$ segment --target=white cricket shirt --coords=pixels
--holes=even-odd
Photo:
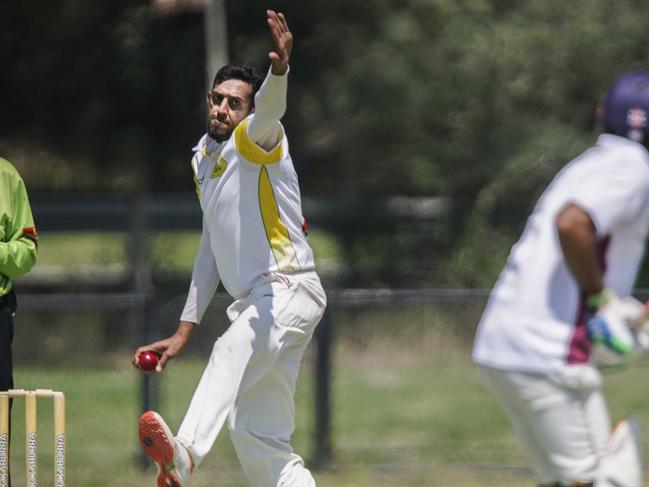
[[[199,323],[220,280],[228,293],[236,299],[247,295],[258,281],[270,272],[291,273],[315,269],[313,254],[305,235],[298,179],[289,152],[289,144],[279,120],[283,107],[273,122],[277,143],[271,151],[263,150],[249,135],[254,118],[264,115],[264,96],[282,96],[282,77],[269,75],[255,98],[256,111],[238,125],[228,141],[219,143],[205,135],[194,149],[195,153],[192,162],[197,190],[203,214],[203,232],[186,304],[180,320]]]
[[[575,280],[565,264],[558,237],[555,220],[559,212],[572,202],[588,213],[595,224],[600,254],[605,270],[604,285],[622,296],[631,292],[644,251],[644,244],[649,226],[649,154],[643,146],[628,139],[604,133],[598,139],[596,144],[566,166],[555,178],[538,201],[519,241],[513,246],[506,265],[493,289],[478,327],[473,353],[474,362],[499,369],[550,372],[567,363],[583,363],[590,359],[590,347],[585,326],[582,296]]]

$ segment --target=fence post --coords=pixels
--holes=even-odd
[[[312,459],[313,469],[325,469],[330,466],[332,459],[331,430],[331,349],[333,328],[329,310],[325,312],[316,330],[314,338],[315,410],[315,416],[314,441]]]
[[[150,261],[148,254],[149,218],[146,193],[140,193],[135,196],[132,204],[130,233],[131,239],[131,251],[132,277],[133,287],[138,304],[138,317],[141,321],[140,336],[140,346],[149,343],[152,339],[151,319],[153,300],[153,286]],[[140,389],[140,413],[155,408],[156,397],[155,384],[150,374],[142,374]],[[150,461],[145,452],[141,451],[139,461],[141,468],[145,470],[150,466]]]

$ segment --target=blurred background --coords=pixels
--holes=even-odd
[[[542,190],[561,167],[596,139],[593,117],[599,98],[618,73],[649,66],[649,4],[634,0],[577,2],[492,0],[112,0],[25,0],[0,3],[0,155],[16,165],[27,185],[40,238],[39,261],[33,272],[14,283],[19,299],[14,347],[17,387],[61,389],[68,394],[68,476],[70,485],[154,485],[151,469],[142,463],[137,442],[137,419],[143,407],[156,407],[177,429],[213,342],[228,325],[223,310],[231,300],[220,291],[189,350],[160,377],[140,376],[129,364],[134,347],[174,331],[182,308],[200,233],[201,218],[189,165],[191,149],[205,130],[205,94],[217,68],[225,61],[253,63],[265,70],[271,45],[264,17],[267,7],[284,12],[295,37],[285,124],[300,182],[312,245],[331,303],[304,364],[297,395],[298,419],[294,445],[315,469],[320,486],[534,485],[524,457],[491,396],[487,395],[469,358],[473,333],[489,290]],[[642,362],[606,372],[613,418],[634,411],[649,428],[649,400],[635,390],[647,368]],[[246,486],[225,431],[192,485]],[[43,477],[47,478],[48,429],[41,432]],[[644,265],[637,284],[640,295],[649,284],[649,269]],[[21,444],[20,405],[14,408],[17,444]],[[16,465],[23,461],[21,448],[13,448]]]

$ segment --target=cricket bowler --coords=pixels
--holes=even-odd
[[[175,437],[160,415],[149,410],[140,419],[140,439],[144,450],[159,467],[157,486],[186,487],[192,474],[208,453],[226,421],[238,457],[250,484],[256,487],[315,487],[315,481],[300,456],[293,452],[290,441],[294,428],[294,393],[302,356],[326,307],[326,297],[315,270],[313,253],[306,239],[306,224],[302,213],[298,179],[291,160],[287,138],[280,121],[286,109],[287,82],[293,38],[283,14],[268,10],[266,18],[275,49],[269,53],[270,68],[265,78],[249,65],[230,64],[220,69],[207,96],[208,116],[207,132],[194,149],[192,164],[197,191],[203,213],[203,230],[186,303],[176,332],[168,338],[137,349],[133,359],[135,366],[140,351],[153,351],[161,355],[157,370],[162,371],[168,361],[180,353],[193,331],[199,324],[220,282],[235,300],[226,312],[231,323],[228,329],[217,341],[178,432]]]

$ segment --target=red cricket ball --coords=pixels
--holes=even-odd
[[[158,363],[159,359],[159,355],[152,351],[144,351],[139,354],[138,359],[138,367],[142,370],[148,372],[154,371]]]

